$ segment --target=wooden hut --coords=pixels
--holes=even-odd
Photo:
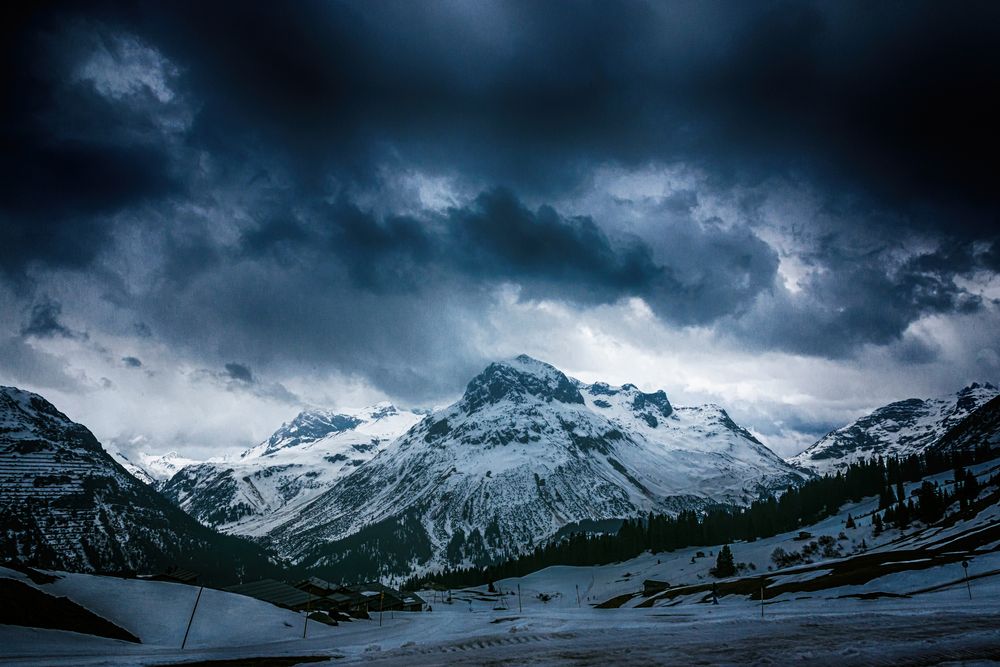
[[[324,598],[307,592],[285,583],[270,579],[259,580],[229,587],[224,590],[268,602],[277,606],[296,611],[313,610],[311,611],[328,610],[332,609],[332,604]]]

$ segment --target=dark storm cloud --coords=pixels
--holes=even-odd
[[[26,337],[48,338],[57,337],[79,339],[84,339],[88,337],[86,333],[73,330],[61,322],[62,306],[59,302],[46,298],[36,303],[32,306],[28,320],[21,328],[21,336]]]
[[[223,388],[231,392],[244,392],[259,397],[292,405],[301,404],[301,399],[279,382],[268,382],[264,381],[254,373],[248,365],[236,362],[224,363],[222,371],[206,369],[200,369],[191,373],[189,377],[194,383],[208,382]]]
[[[279,251],[286,246],[294,246],[310,240],[310,235],[308,231],[288,214],[270,218],[254,228],[247,230],[242,236],[242,246],[245,253],[253,257],[259,257],[266,254]]]
[[[78,28],[62,28],[55,15],[28,14],[7,24],[3,44],[4,61],[1,88],[5,102],[0,113],[0,217],[4,238],[0,248],[0,269],[15,278],[35,261],[51,266],[86,267],[111,240],[114,214],[126,208],[177,192],[179,185],[168,150],[147,125],[149,120],[134,107],[145,104],[141,99],[118,105],[75,76],[89,43],[100,43],[104,35],[91,35]],[[61,39],[52,38],[57,29]]]
[[[334,260],[346,268],[356,287],[376,293],[412,294],[444,288],[457,289],[506,283],[521,285],[523,299],[554,298],[584,305],[613,303],[628,296],[644,297],[667,320],[682,324],[705,323],[741,310],[755,295],[772,285],[777,267],[777,254],[751,231],[726,229],[717,224],[699,225],[689,220],[672,230],[664,242],[675,250],[665,264],[656,262],[651,245],[634,235],[613,239],[589,216],[564,216],[547,204],[532,210],[508,189],[499,188],[481,193],[466,205],[423,217],[391,216],[382,219],[346,201],[320,209],[310,223],[285,219],[267,222],[245,234],[241,245],[259,255],[283,248],[294,254],[314,252],[316,247],[328,248],[331,255],[313,261]],[[689,201],[677,210],[688,214],[695,202]]]
[[[360,286],[396,291],[414,289],[417,275],[451,278],[462,282],[489,283],[508,281],[522,283],[541,296],[562,295],[579,302],[605,303],[629,294],[649,291],[664,271],[653,264],[648,247],[636,239],[616,248],[594,221],[585,217],[565,218],[547,205],[532,211],[508,190],[500,189],[479,194],[468,206],[451,208],[444,214],[425,221],[399,216],[381,220],[354,207],[340,207],[330,212],[334,233],[330,243],[351,265],[351,272]]]
[[[197,124],[198,140],[214,149],[239,153],[249,135],[274,143],[276,152],[302,164],[364,168],[381,141],[412,151],[414,159],[469,164],[519,185],[558,182],[567,175],[556,165],[577,159],[637,162],[654,158],[690,158],[736,169],[807,163],[890,196],[929,195],[992,203],[993,194],[985,174],[997,146],[991,130],[994,109],[983,99],[983,82],[997,79],[997,57],[993,48],[999,9],[992,3],[966,3],[953,9],[936,3],[909,3],[905,12],[861,3],[669,3],[495,3],[485,6],[303,2],[294,10],[267,3],[193,3],[139,4],[126,14],[116,4],[86,12],[150,39],[185,70],[185,80],[203,105]]]
[[[234,380],[248,384],[251,384],[255,381],[252,373],[247,366],[235,362],[225,363],[225,370],[228,377]]]
[[[139,368],[143,365],[140,359],[136,357],[132,356],[126,356],[121,359],[122,363],[129,368]]]
[[[704,165],[720,178],[762,178],[779,171],[804,170],[823,185],[910,210],[921,224],[984,231],[996,222],[994,189],[988,177],[999,140],[991,125],[998,109],[983,96],[985,82],[998,80],[998,58],[994,46],[1000,10],[994,3],[966,3],[951,9],[936,3],[910,3],[904,12],[862,3],[759,2],[739,5],[708,3],[497,3],[485,6],[305,2],[289,8],[265,3],[206,3],[138,4],[125,13],[118,5],[52,12],[65,20],[83,15],[140,35],[177,62],[199,108],[193,139],[208,149],[240,159],[250,144],[265,144],[277,160],[294,168],[303,185],[323,183],[330,170],[361,181],[372,178],[372,164],[388,145],[412,162],[470,171],[483,178],[522,189],[548,191],[573,183],[581,163],[605,161],[685,160]],[[104,208],[164,192],[166,169],[152,155],[133,170],[134,154],[109,152],[105,169],[128,177],[103,179],[84,203]],[[39,100],[9,110],[18,125],[37,123],[30,110],[51,103],[49,90],[27,73],[10,82]],[[23,61],[32,53],[31,31],[8,48]],[[64,186],[58,163],[33,182]],[[95,161],[85,156],[64,168],[73,173]],[[940,213],[951,205],[961,219],[945,222]]]
[[[823,258],[830,270],[816,272],[801,284],[802,291],[794,294],[778,289],[751,315],[734,324],[737,333],[756,344],[811,355],[839,358],[854,355],[863,344],[887,345],[903,341],[896,354],[906,361],[924,363],[935,359],[940,349],[919,340],[904,340],[903,335],[909,325],[924,315],[976,313],[984,306],[982,297],[970,293],[956,283],[956,278],[973,270],[979,265],[971,256],[966,260],[955,259],[952,252],[922,254],[895,266],[888,252],[880,251],[861,257],[829,254]]]
[[[559,284],[560,291],[571,292],[577,300],[612,301],[623,295],[648,291],[653,283],[659,280],[663,271],[653,263],[648,246],[636,240],[619,249],[613,248],[603,231],[588,217],[564,218],[549,206],[542,206],[536,211],[529,210],[508,191],[500,190],[482,194],[467,208],[450,210],[449,227],[454,235],[450,254],[465,273],[509,280],[523,279],[528,283]]]
[[[1000,13],[996,3],[908,4],[905,10],[865,3],[757,2],[734,7],[731,3],[495,3],[488,6],[324,3],[298,3],[295,11],[266,3],[141,5],[130,17],[130,27],[159,45],[187,71],[186,80],[204,103],[196,128],[199,140],[211,148],[239,154],[247,137],[274,143],[275,153],[319,179],[317,168],[342,170],[363,181],[382,144],[392,145],[414,162],[472,170],[515,187],[546,191],[572,182],[579,162],[610,160],[636,164],[651,159],[682,159],[705,165],[722,177],[758,177],[798,168],[827,183],[914,211],[926,225],[943,224],[929,213],[943,206],[961,206],[961,225],[982,231],[995,221],[995,194],[988,174],[998,147],[993,122],[998,110],[982,93],[998,75],[996,42]]]
[[[593,305],[641,296],[663,321],[680,325],[719,324],[751,346],[833,357],[849,356],[861,346],[898,344],[910,323],[927,314],[965,314],[985,306],[956,279],[1000,269],[994,162],[998,147],[995,103],[984,94],[999,77],[1000,6],[993,3],[874,5],[860,2],[650,3],[637,2],[359,3],[96,3],[90,6],[45,4],[6,25],[0,118],[0,271],[21,281],[36,267],[89,271],[95,282],[126,265],[143,267],[143,288],[106,287],[140,321],[135,334],[193,350],[208,378],[239,390],[270,391],[239,358],[265,377],[278,358],[305,368],[332,366],[412,396],[448,385],[438,376],[463,374],[480,362],[468,332],[482,318],[499,283],[517,286],[521,297]],[[748,211],[744,221],[694,220],[695,193],[665,203],[662,226],[631,235],[614,215],[568,214],[555,204],[584,194],[595,167],[641,168],[651,164],[684,164],[705,174],[708,190],[757,189],[784,177],[806,185],[825,210],[852,222],[830,230],[802,261],[813,271],[793,294],[776,283],[779,256]],[[396,210],[380,196],[386,166],[456,177],[474,194],[433,210]],[[861,257],[843,251],[845,233],[888,238],[922,232],[941,249],[901,261],[886,248]],[[25,335],[60,335],[59,311],[50,309],[25,326]],[[932,358],[936,349],[910,340],[898,353],[913,360]],[[98,257],[124,247],[130,261],[102,265]]]

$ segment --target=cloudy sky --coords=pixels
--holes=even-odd
[[[892,399],[950,394],[970,382],[1000,380],[1000,230],[997,173],[1000,64],[1000,3],[892,2],[380,2],[203,2],[72,4],[22,10],[4,22],[0,170],[0,382],[38,391],[109,443],[127,449],[206,456],[238,450],[264,437],[303,406],[356,407],[387,398],[412,408],[446,404],[491,359],[528,352],[579,378],[665,389],[675,404],[718,401],[782,455],[795,453],[832,428]]]

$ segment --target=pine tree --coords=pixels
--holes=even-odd
[[[873,520],[873,534],[877,536],[883,532],[884,528],[884,524],[882,519],[881,514],[875,512]]]
[[[734,557],[728,543],[719,552],[713,574],[717,577],[726,577],[733,576],[736,571]]]
[[[851,529],[856,528],[856,525],[854,520],[851,514],[849,512],[848,517],[846,523],[846,528]]]
[[[966,470],[962,487],[962,493],[963,497],[970,501],[974,500],[978,495],[980,490],[980,486],[974,473],[970,470]]]

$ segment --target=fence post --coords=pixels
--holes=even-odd
[[[197,595],[195,603],[190,616],[182,643],[182,651],[185,647],[193,621],[197,607],[199,603],[202,592],[204,587],[201,586]]]
[[[307,629],[310,611],[311,605],[311,594],[306,594],[310,597],[307,597],[307,606],[304,625],[303,632],[303,639],[306,639],[307,635]]]

